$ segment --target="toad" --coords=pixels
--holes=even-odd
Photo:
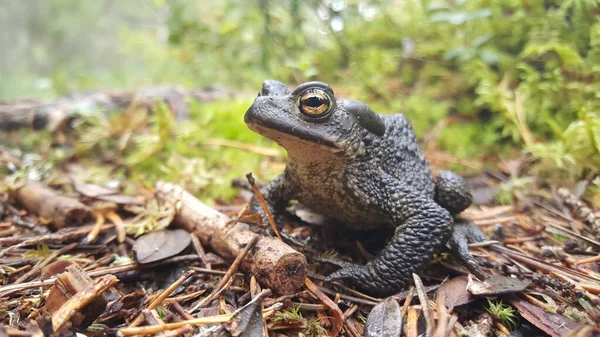
[[[282,82],[266,80],[257,98],[245,114],[244,119],[249,128],[281,145],[289,153],[285,171],[260,190],[275,217],[285,211],[290,201],[295,200],[331,221],[350,229],[373,230],[386,226],[394,226],[394,235],[376,257],[363,266],[333,259],[325,260],[341,268],[326,277],[326,281],[348,280],[369,294],[388,295],[406,288],[412,281],[412,274],[423,270],[446,245],[479,279],[484,276],[468,250],[468,243],[483,241],[487,237],[473,224],[456,216],[471,204],[472,198],[464,180],[452,171],[441,171],[434,177],[420,148],[410,123],[403,114],[383,115],[375,112],[362,102],[354,100],[337,100],[330,85],[319,82],[310,82],[299,85],[292,93]],[[259,204],[255,200],[251,205],[252,210],[261,213]]]

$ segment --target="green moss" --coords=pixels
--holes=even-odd
[[[54,47],[73,40],[78,30],[90,29],[90,17],[117,18],[121,15],[102,15],[103,6],[71,5],[61,1],[49,1],[47,6],[59,17],[71,17],[77,11],[76,30],[68,20],[56,20],[51,16],[34,18],[41,35],[30,54],[40,56],[15,69],[0,84],[0,97],[31,95],[37,98],[57,97],[72,91],[98,87],[112,88],[141,86],[150,83],[173,83],[195,88],[221,84],[237,90],[258,91],[263,80],[272,77],[293,85],[312,79],[331,83],[339,95],[363,100],[382,113],[405,112],[419,137],[437,141],[438,148],[465,159],[485,155],[513,155],[523,148],[532,155],[535,173],[561,183],[594,178],[600,170],[598,113],[600,109],[600,22],[595,14],[599,0],[550,1],[455,1],[451,0],[346,2],[342,10],[332,8],[334,2],[265,1],[266,6],[239,0],[212,2],[170,0],[143,7],[149,17],[165,18],[149,30],[125,28],[122,22],[100,22],[106,26],[118,26],[114,49],[101,51],[120,60],[114,68],[94,67],[88,59]],[[191,120],[181,124],[169,119],[167,114],[142,117],[151,124],[150,130],[141,130],[117,117],[87,122],[76,150],[85,161],[108,161],[126,168],[129,175],[150,184],[159,179],[182,182],[200,196],[231,198],[229,179],[253,170],[264,182],[278,171],[269,167],[270,159],[251,151],[207,144],[225,140],[274,149],[273,144],[247,129],[242,118],[253,97],[207,103],[191,103]],[[62,162],[74,153],[70,150],[60,152],[49,134],[39,133],[39,138],[23,134],[18,147],[47,156],[49,161]],[[127,13],[134,12],[126,1],[112,7]],[[343,30],[333,31],[332,20],[345,22]],[[38,68],[51,69],[43,76],[38,75]],[[157,31],[168,33],[167,39]]]

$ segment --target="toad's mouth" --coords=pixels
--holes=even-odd
[[[305,125],[301,125],[299,121],[288,120],[284,118],[276,118],[273,115],[261,113],[260,107],[253,106],[245,113],[244,120],[250,129],[276,142],[287,149],[294,144],[289,140],[294,140],[315,145],[323,146],[332,149],[340,150],[339,143],[329,135],[317,129],[310,129]]]
[[[248,125],[250,129],[274,141],[289,151],[300,145],[305,145],[314,147],[315,149],[319,147],[324,148],[331,152],[337,152],[341,150],[334,141],[322,138],[311,133],[301,132],[296,132],[299,130],[294,130],[294,134],[288,133],[289,129],[275,128],[271,128],[258,124],[249,123]]]

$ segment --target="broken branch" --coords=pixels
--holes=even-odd
[[[162,201],[179,201],[181,206],[174,220],[175,224],[188,231],[196,234],[204,245],[211,246],[219,255],[230,260],[240,255],[244,249],[254,238],[258,238],[256,245],[248,254],[241,264],[242,269],[249,270],[263,286],[269,288],[278,294],[292,294],[303,285],[307,270],[307,264],[305,256],[274,237],[263,236],[253,232],[247,224],[237,223],[233,228],[227,229],[229,217],[207,206],[178,185],[164,182],[158,182],[155,191],[157,198]]]
[[[29,211],[37,215],[58,229],[68,226],[77,226],[83,224],[84,221],[91,218],[91,209],[82,203],[75,199],[59,195],[54,190],[50,189],[36,181],[28,181],[25,185],[16,190],[14,193],[15,198]]]

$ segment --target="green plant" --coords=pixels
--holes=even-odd
[[[35,250],[29,250],[22,254],[23,258],[40,258],[44,259],[50,256],[52,252],[46,244],[39,244],[41,245],[37,245]]]
[[[504,325],[513,330],[517,327],[518,319],[515,314],[515,309],[508,305],[503,303],[502,300],[498,301],[493,301],[487,298],[487,304],[486,311],[495,319],[500,321]]]
[[[300,305],[291,310],[277,312],[271,320],[274,322],[281,321],[302,321],[304,325],[303,333],[308,336],[327,336],[328,334],[327,330],[323,326],[320,320],[316,317],[311,317],[307,319],[303,317],[300,311]]]
[[[426,135],[431,144],[460,158],[488,155],[512,155],[524,148],[534,160],[534,173],[564,183],[595,178],[600,170],[599,148],[600,78],[600,0],[498,0],[319,1],[228,1],[168,0],[142,3],[120,2],[109,8],[114,15],[105,15],[103,6],[52,0],[44,2],[44,11],[31,11],[27,2],[13,2],[6,8],[17,13],[30,13],[38,30],[28,32],[33,44],[23,51],[23,60],[0,82],[0,97],[30,96],[45,98],[96,87],[133,87],[155,83],[173,83],[197,88],[221,84],[237,90],[258,91],[263,80],[272,77],[293,85],[310,79],[330,82],[338,95],[363,100],[379,112],[404,112],[420,136]],[[185,127],[173,121],[167,108],[158,105],[155,116],[127,112],[128,118],[112,115],[85,122],[77,150],[87,157],[99,153],[150,185],[158,179],[177,181],[206,198],[230,198],[235,194],[226,186],[229,180],[251,170],[266,180],[276,172],[258,154],[223,146],[206,145],[224,139],[259,146],[271,144],[245,128],[242,117],[253,97],[239,99],[206,103],[190,103],[190,119]],[[22,137],[24,146],[62,158],[72,153],[60,153],[40,137]],[[97,34],[89,18],[101,18],[100,25],[108,32],[103,43],[85,44],[88,34]],[[142,29],[114,13],[134,13],[139,22],[148,22],[148,29]],[[79,46],[77,56],[64,46]],[[103,62],[92,62],[99,53]],[[72,16],[78,20],[56,20]],[[12,20],[7,27],[21,23]]]
[[[496,202],[503,205],[513,205],[515,198],[523,198],[529,189],[530,185],[535,181],[532,177],[511,177],[508,181],[501,183],[499,187],[496,192],[495,197]]]
[[[591,179],[599,174],[600,162],[600,115],[591,112],[582,111],[579,115],[577,120],[571,122],[565,130],[557,135],[558,141],[532,144],[526,148],[532,154],[533,160],[536,161],[534,169],[537,174],[552,178],[556,180],[571,181],[578,179]]]
[[[304,318],[300,312],[300,306],[297,306],[291,310],[281,311],[276,312],[272,319],[270,320],[274,321],[293,320],[304,320]]]

